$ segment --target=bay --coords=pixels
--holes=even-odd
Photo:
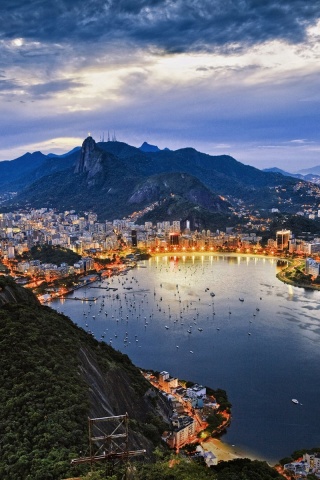
[[[139,367],[158,371],[167,370],[172,376],[227,390],[232,406],[232,423],[222,440],[257,458],[265,459],[272,463],[300,448],[311,448],[320,444],[320,410],[318,406],[320,395],[319,350],[320,330],[320,292],[293,287],[282,283],[276,277],[278,260],[269,258],[229,255],[157,256],[139,264],[137,268],[72,293],[67,300],[58,299],[50,303],[52,307],[68,316],[78,325],[127,355]],[[98,298],[93,302],[71,300],[81,296]],[[292,397],[299,400],[298,406],[291,402]]]

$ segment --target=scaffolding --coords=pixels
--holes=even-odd
[[[75,465],[87,463],[91,464],[91,470],[96,462],[104,461],[106,464],[106,470],[108,474],[112,475],[116,464],[120,462],[128,462],[130,457],[137,456],[141,456],[145,454],[147,450],[129,450],[129,441],[128,426],[129,420],[128,413],[124,415],[88,419],[89,429],[89,455],[71,460],[71,464]]]

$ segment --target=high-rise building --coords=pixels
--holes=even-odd
[[[282,230],[276,232],[276,238],[277,250],[280,251],[287,250],[289,246],[289,241],[292,235],[292,232],[289,230]]]
[[[133,247],[137,247],[137,232],[136,230],[132,230],[131,232],[132,246]]]
[[[181,236],[177,233],[170,233],[170,237],[169,235],[170,241],[170,245],[177,246],[179,245],[179,236]]]
[[[180,232],[180,221],[174,221],[172,222],[173,232],[177,233]]]

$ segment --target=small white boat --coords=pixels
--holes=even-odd
[[[299,401],[296,399],[292,399],[292,402],[295,404],[299,404]]]
[[[244,302],[244,298],[240,297],[242,298],[239,298],[239,301]]]

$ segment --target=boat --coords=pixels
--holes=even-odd
[[[298,400],[293,398],[292,401],[294,404],[299,404],[299,401]]]
[[[244,298],[240,297],[239,300],[239,301],[244,302]]]

